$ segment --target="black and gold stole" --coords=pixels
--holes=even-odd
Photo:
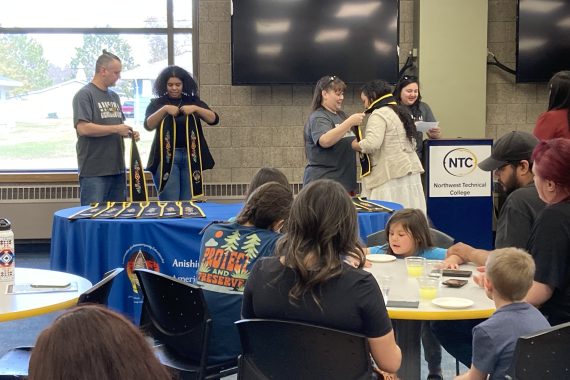
[[[365,111],[365,114],[371,114],[375,110],[388,105],[396,105],[397,103],[392,93],[388,93],[372,102],[369,106]],[[371,161],[369,155],[367,154],[360,153],[359,157],[362,169],[361,177],[364,177],[370,174],[371,170]],[[355,133],[357,141],[361,141],[362,139],[361,130],[359,126],[355,126]]]
[[[185,133],[189,175],[191,183],[191,195],[192,199],[203,196],[204,194],[204,188],[202,170],[202,157],[200,143],[200,138],[198,126],[198,122],[194,114],[186,115],[185,126]],[[174,116],[166,116],[162,121],[160,127],[160,163],[159,167],[160,173],[159,193],[162,192],[170,176],[174,158],[176,143],[176,121]]]
[[[144,202],[148,201],[148,197],[147,193],[146,182],[144,174],[144,171],[134,136],[133,135],[131,142],[130,160],[129,183],[129,188],[130,198],[131,202]]]

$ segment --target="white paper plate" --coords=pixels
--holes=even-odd
[[[460,309],[467,308],[473,305],[474,301],[465,298],[449,297],[439,297],[441,298],[436,298],[431,301],[434,305],[444,308],[449,309]]]
[[[368,254],[370,255],[366,255],[366,259],[372,262],[381,263],[386,262],[390,262],[396,260],[396,257],[392,255],[386,254]]]

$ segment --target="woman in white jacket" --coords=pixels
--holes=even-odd
[[[369,155],[372,169],[370,173],[362,178],[362,195],[370,199],[384,200],[399,203],[408,208],[417,208],[426,212],[426,204],[420,174],[424,171],[421,163],[415,151],[415,144],[416,128],[409,114],[399,107],[391,92],[391,86],[383,80],[377,80],[366,83],[361,90],[361,98],[366,109],[365,113],[368,117],[363,121],[364,129],[363,138],[359,141],[354,140],[352,144],[353,149]]]

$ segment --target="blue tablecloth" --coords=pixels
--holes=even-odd
[[[109,306],[130,316],[136,321],[140,310],[140,298],[135,286],[133,268],[146,267],[189,282],[194,282],[198,262],[201,237],[199,233],[205,226],[213,221],[222,221],[237,215],[242,205],[241,203],[224,204],[212,203],[199,203],[207,218],[180,219],[87,219],[71,220],[67,218],[85,207],[77,207],[60,210],[54,213],[51,244],[51,269],[76,274],[86,278],[95,283],[101,279],[106,271],[120,266],[126,269],[116,280],[109,298]],[[388,213],[375,213],[358,213],[360,235],[365,243],[367,234],[383,229],[389,217]],[[388,202],[378,202],[390,208],[401,209],[400,205]]]

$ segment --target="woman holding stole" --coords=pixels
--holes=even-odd
[[[305,169],[303,181],[304,186],[314,180],[325,178],[335,180],[342,184],[347,191],[353,195],[357,193],[356,170],[356,156],[351,148],[351,142],[355,138],[350,128],[359,125],[364,117],[364,113],[356,113],[348,117],[341,109],[344,98],[344,92],[346,85],[341,79],[335,76],[325,76],[318,81],[314,91],[310,115],[304,127],[304,133],[305,151],[308,162]]]
[[[190,200],[203,195],[203,175],[202,171],[213,168],[215,164],[203,134],[201,120],[212,126],[219,122],[219,116],[204,102],[198,97],[198,86],[190,74],[185,70],[177,66],[169,66],[160,73],[154,84],[153,92],[157,97],[151,101],[146,110],[144,126],[149,131],[156,130],[149,157],[147,169],[153,173],[153,178],[161,201]]]

